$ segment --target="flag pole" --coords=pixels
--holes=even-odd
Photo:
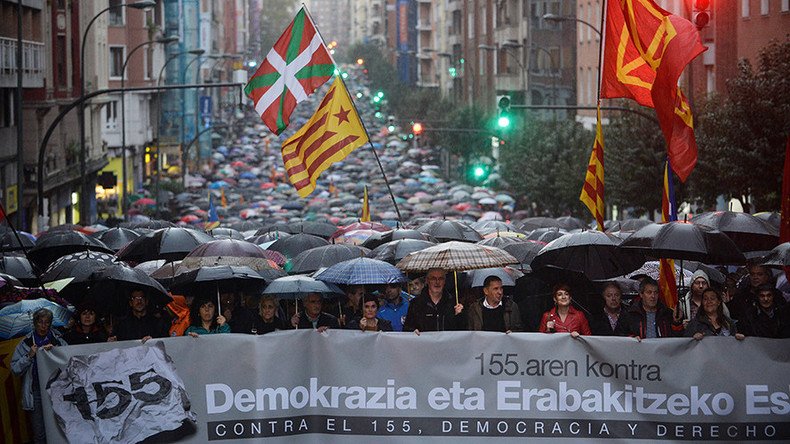
[[[22,251],[26,258],[34,267],[36,266],[34,262],[30,260],[27,250],[21,240],[20,236],[18,232],[14,226],[11,220],[7,215],[4,207],[0,201],[0,214],[2,214],[2,219],[5,219],[9,227],[13,232],[15,237],[19,244]],[[36,278],[39,284],[43,291],[45,289],[39,275],[39,273],[35,273]]]
[[[368,140],[368,146],[370,146],[382,175],[389,194],[397,214],[399,223],[402,223],[402,217],[390,186],[390,184],[379,157],[378,154],[372,144],[369,133],[354,100],[349,91],[342,75],[336,75],[342,83],[355,112],[357,115]],[[321,40],[323,45],[326,46],[326,42],[317,26],[313,20],[311,15],[308,9],[304,3],[302,3],[302,7],[315,28],[316,32]],[[335,66],[338,67],[331,54],[330,53],[330,58]]]
[[[601,84],[603,65],[602,66],[604,42],[606,34],[605,29],[606,11],[607,13],[608,0],[601,0],[601,10],[600,33],[598,57],[597,87],[597,105],[600,109],[601,101]]]

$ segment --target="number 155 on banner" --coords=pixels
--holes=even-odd
[[[47,387],[57,421],[66,437],[73,442],[83,439],[87,436],[94,436],[95,442],[137,442],[164,431],[174,430],[180,427],[184,421],[195,421],[183,382],[177,374],[171,359],[166,355],[164,346],[160,341],[153,344],[77,357],[72,358],[65,369],[53,375]]]

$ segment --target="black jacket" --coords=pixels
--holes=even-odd
[[[626,307],[621,307],[621,311],[614,329],[612,328],[608,317],[603,308],[595,311],[589,318],[589,324],[593,335],[606,336],[630,336],[629,315]]]
[[[318,318],[317,323],[315,328],[323,327],[334,328],[339,328],[338,320],[336,317],[324,312],[321,312]],[[298,329],[310,329],[314,328],[312,323],[307,317],[306,312],[301,312],[299,316]]]
[[[667,337],[682,336],[683,330],[682,324],[673,324],[673,311],[660,302],[657,305],[656,317],[657,337]],[[635,300],[627,313],[629,335],[644,338],[646,337],[646,328],[647,318],[646,313],[640,300]]]
[[[747,336],[752,336],[770,338],[785,338],[790,337],[790,313],[786,305],[774,308],[773,316],[770,316],[758,306],[752,304],[744,313],[744,315],[739,322],[739,331]]]
[[[705,336],[719,336],[704,311],[700,310],[695,318],[690,321],[687,325],[684,334],[687,337],[692,337],[697,333],[701,333]],[[729,329],[729,336],[734,336],[738,332],[735,322],[725,316],[724,318],[719,320],[720,327]]]
[[[412,331],[416,330],[427,331],[463,330],[465,327],[465,313],[461,312],[458,316],[454,313],[455,300],[453,296],[446,292],[442,296],[438,304],[435,305],[430,298],[426,288],[421,295],[410,301],[405,321],[404,322],[403,331]]]
[[[114,327],[114,334],[119,341],[141,339],[146,336],[150,336],[154,338],[168,337],[170,321],[153,315],[149,312],[145,316],[138,318],[131,314],[117,321]]]

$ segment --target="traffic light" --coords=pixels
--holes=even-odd
[[[391,116],[388,116],[388,132],[391,134],[395,132],[397,128],[395,124],[395,119],[393,115],[389,115]]]
[[[478,162],[470,165],[469,169],[467,173],[468,181],[471,183],[479,184],[484,182],[489,176],[491,171],[491,167],[486,163],[482,162]]]
[[[710,0],[694,0],[694,4],[693,21],[696,26],[698,30],[702,30],[703,28],[707,26],[710,21]]]
[[[364,59],[360,58],[359,57],[356,61],[357,65],[363,65],[364,63]]]
[[[412,132],[415,136],[419,136],[422,134],[423,130],[423,126],[422,124],[418,122],[414,122],[412,125]]]
[[[509,95],[502,95],[497,97],[497,103],[498,111],[497,128],[504,130],[510,128],[512,123],[512,117],[510,109],[511,101]]]

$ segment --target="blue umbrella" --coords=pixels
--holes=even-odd
[[[40,308],[48,308],[53,314],[53,320],[52,327],[63,327],[67,325],[68,321],[71,317],[71,312],[62,306],[46,299],[41,298],[33,300],[23,300],[0,310],[0,339],[8,339],[17,336],[25,335],[33,330],[33,313]]]
[[[329,267],[316,275],[316,279],[337,284],[358,285],[384,284],[406,282],[408,279],[398,268],[386,262],[368,258],[357,258],[338,263]]]
[[[210,189],[218,189],[223,188],[228,186],[228,183],[224,181],[223,182],[222,180],[211,183],[209,186]]]
[[[248,179],[253,180],[257,178],[256,175],[250,172],[244,172],[239,175],[240,180],[241,179]]]

